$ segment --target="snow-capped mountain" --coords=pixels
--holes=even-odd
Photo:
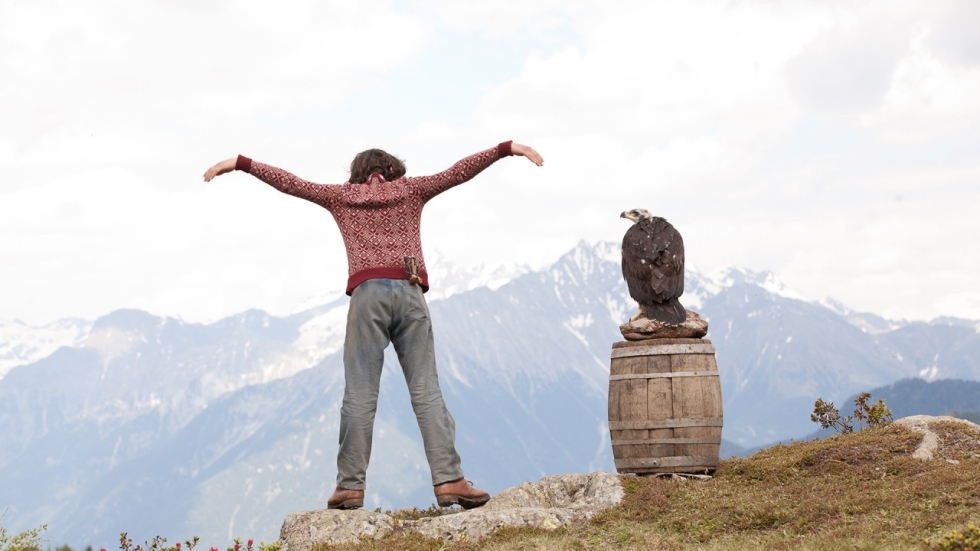
[[[11,507],[4,524],[14,530],[47,523],[51,542],[109,547],[122,530],[134,538],[203,536],[205,545],[222,547],[233,535],[272,539],[288,511],[321,507],[333,489],[339,405],[343,391],[341,350],[348,302],[343,293],[316,298],[285,318],[251,310],[205,326],[123,310],[98,319],[44,358],[11,368],[0,385],[0,508]],[[430,301],[443,391],[457,423],[458,445],[468,477],[491,492],[548,474],[613,469],[606,422],[608,359],[612,343],[621,339],[617,327],[636,310],[621,276],[618,244],[580,244],[543,271],[463,269],[430,262],[434,294],[441,285],[450,290]],[[811,433],[809,414],[816,397],[836,400],[907,377],[978,379],[978,323],[944,319],[929,323],[893,322],[830,302],[808,302],[768,274],[732,268],[710,275],[689,269],[683,304],[700,312],[711,324],[708,337],[716,346],[725,407],[725,439],[747,447]],[[387,355],[368,482],[367,507],[427,506],[433,501],[424,453],[396,358]],[[6,333],[5,350],[24,349],[17,333]]]
[[[460,293],[483,287],[492,290],[496,290],[518,277],[531,271],[530,266],[513,263],[462,265],[448,261],[440,251],[436,250],[426,255],[430,288],[426,296],[428,302],[444,299]]]
[[[60,347],[74,345],[87,335],[93,323],[76,319],[65,319],[40,327],[33,327],[17,320],[10,322],[0,321],[0,380],[13,367],[32,363],[48,356]]]

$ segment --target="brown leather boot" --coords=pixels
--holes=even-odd
[[[328,509],[355,509],[363,507],[364,494],[364,490],[359,490],[345,489],[338,486],[333,494],[327,501]]]
[[[469,509],[482,506],[490,500],[490,495],[485,491],[474,488],[471,482],[462,478],[455,481],[448,482],[434,486],[434,490],[438,505],[441,507],[446,507],[457,503],[465,509]]]

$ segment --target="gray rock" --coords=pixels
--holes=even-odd
[[[280,540],[283,544],[282,551],[310,551],[314,544],[325,543],[353,543],[365,538],[380,538],[393,532],[395,525],[394,520],[389,515],[362,510],[330,510],[328,509],[290,513],[286,518],[280,531]]]
[[[567,509],[517,508],[493,510],[475,510],[433,518],[427,518],[412,522],[410,529],[427,537],[451,542],[474,541],[500,528],[530,526],[549,530],[553,530],[570,523],[578,518]]]
[[[398,521],[384,514],[360,510],[346,511],[324,510],[290,513],[282,526],[280,540],[283,544],[283,551],[310,551],[312,544],[352,542],[366,538],[380,538],[398,529],[412,530],[428,537],[452,542],[476,540],[500,528],[528,526],[552,530],[575,521],[588,519],[620,502],[624,494],[618,475],[602,472],[587,474],[569,474],[545,477],[536,483],[526,483],[500,492],[481,508],[442,516],[411,521]]]
[[[473,541],[500,528],[529,526],[549,530],[553,530],[575,521],[588,519],[620,502],[624,493],[618,477],[609,473],[600,472],[587,475],[571,474],[546,477],[535,483],[526,483],[500,492],[480,509],[416,521],[411,529],[431,538],[449,541]]]
[[[496,510],[516,508],[534,508],[573,509],[592,516],[596,513],[618,504],[624,495],[618,476],[604,472],[589,474],[569,474],[545,477],[536,483],[526,482],[498,493],[484,506],[482,510]]]

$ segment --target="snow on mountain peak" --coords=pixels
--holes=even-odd
[[[620,264],[622,259],[621,246],[619,243],[611,242],[605,242],[601,241],[591,245],[591,247],[595,255],[599,258],[606,261]]]
[[[850,324],[869,334],[876,335],[887,333],[906,326],[908,322],[904,320],[889,320],[875,314],[858,312],[853,310],[837,300],[829,297],[814,302],[842,317]]]
[[[469,265],[455,263],[436,250],[426,255],[426,264],[430,289],[425,295],[428,302],[445,299],[456,294],[483,287],[496,290],[518,277],[532,271],[528,265],[510,262],[491,264],[475,264]],[[332,290],[308,298],[296,306],[290,314],[295,314],[332,303],[344,295],[344,290]]]
[[[758,286],[775,295],[796,300],[806,301],[802,294],[788,287],[770,271],[766,270],[755,272],[744,268],[734,267],[723,268],[708,278],[721,288],[728,288],[740,283]]]
[[[852,313],[852,310],[841,302],[831,297],[827,297],[816,302],[819,304],[842,316],[846,316]]]
[[[709,274],[702,273],[694,265],[687,263],[686,270],[685,293],[681,299],[683,304],[689,308],[701,308],[706,300],[737,284],[755,285],[775,295],[791,299],[805,301],[803,295],[788,287],[771,272],[767,270],[756,272],[744,268],[734,267],[726,267]]]
[[[804,301],[806,300],[804,296],[795,290],[789,288],[770,271],[766,271],[754,275],[759,276],[764,275],[766,279],[756,284],[764,289],[776,295],[781,297]]]
[[[510,262],[491,264],[479,264],[467,265],[454,263],[437,250],[426,256],[426,260],[430,289],[426,294],[427,301],[431,302],[448,298],[456,294],[482,287],[496,290],[518,277],[531,271],[530,266]]]
[[[280,363],[274,373],[270,371],[266,373],[266,381],[290,375],[301,370],[315,365],[327,356],[334,353],[342,348],[344,342],[348,304],[342,304],[305,322],[300,328],[300,337],[292,344],[301,353],[295,362]],[[288,364],[292,365],[291,369],[284,369]]]
[[[341,289],[337,289],[335,290],[329,290],[323,293],[309,297],[294,308],[289,314],[296,314],[321,306],[329,304],[344,296],[345,291]]]
[[[29,326],[18,320],[11,322],[0,321],[0,380],[4,377],[9,370],[15,367],[32,363],[48,356],[62,346],[71,346],[86,338],[92,327],[92,322],[75,319],[63,319],[41,327]]]
[[[621,247],[619,243],[601,241],[593,243],[581,240],[573,249],[563,255],[551,266],[543,271],[553,271],[563,265],[566,269],[569,264],[573,265],[579,274],[586,276],[593,274],[598,263],[612,262],[618,267],[621,262]]]

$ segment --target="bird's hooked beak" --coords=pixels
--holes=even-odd
[[[621,218],[625,218],[630,220],[635,223],[636,222],[638,218],[637,214],[635,210],[630,210],[632,211],[625,211],[621,213]]]

